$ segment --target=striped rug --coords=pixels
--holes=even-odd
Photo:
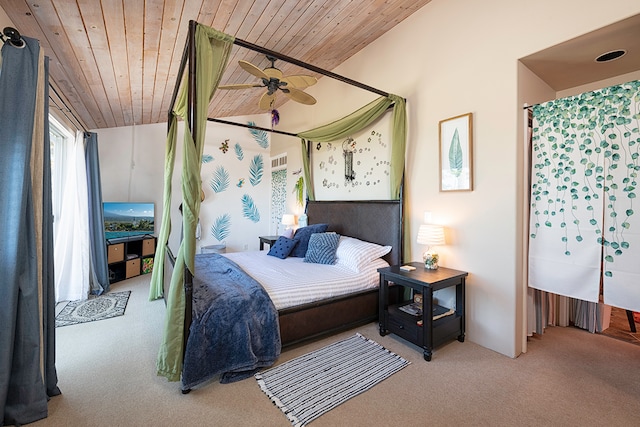
[[[367,390],[396,372],[407,366],[410,362],[384,348],[379,344],[359,334],[296,358],[275,367],[256,374],[255,377],[264,393],[281,409],[294,426],[304,426],[321,415],[351,398]]]

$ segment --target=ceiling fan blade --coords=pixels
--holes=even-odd
[[[281,81],[286,82],[288,88],[293,87],[293,88],[302,89],[313,85],[317,83],[317,79],[315,77],[307,75],[293,75],[287,76],[282,78]]]
[[[236,90],[241,89],[254,88],[265,87],[261,84],[232,84],[230,85],[224,85],[218,86],[218,89]]]
[[[316,103],[316,99],[312,96],[298,89],[292,88],[287,88],[288,92],[284,92],[286,96],[295,101],[304,104],[308,105],[312,105]]]
[[[271,94],[270,95],[267,91],[261,98],[259,102],[259,108],[263,110],[268,110],[272,109],[272,103],[276,101],[275,100],[276,96],[275,93]]]
[[[260,69],[251,63],[243,60],[239,60],[238,63],[240,67],[249,73],[257,77],[269,79],[269,76],[264,72]]]

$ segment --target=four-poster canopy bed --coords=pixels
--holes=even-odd
[[[150,299],[165,297],[167,308],[164,339],[158,357],[157,372],[174,382],[182,378],[184,392],[217,374],[221,374],[221,382],[229,382],[246,377],[238,366],[245,366],[236,360],[234,366],[221,369],[198,366],[208,372],[186,378],[185,370],[193,370],[191,359],[209,359],[211,354],[192,356],[194,341],[209,339],[200,335],[196,339],[189,334],[198,329],[219,329],[197,323],[195,317],[216,317],[211,308],[202,306],[203,293],[213,292],[197,273],[203,261],[202,255],[195,256],[195,231],[200,205],[200,161],[207,120],[245,127],[261,128],[207,117],[207,106],[220,81],[233,44],[257,51],[381,95],[378,99],[346,117],[323,127],[296,134],[279,131],[275,132],[301,138],[308,199],[306,211],[311,229],[320,224],[328,224],[322,230],[349,237],[363,244],[376,253],[375,259],[367,260],[375,275],[374,286],[354,292],[277,308],[276,325],[279,335],[264,358],[248,368],[257,368],[272,364],[280,353],[280,345],[285,346],[375,320],[378,312],[377,267],[387,264],[397,264],[403,262],[403,209],[402,186],[406,132],[406,116],[404,99],[222,33],[191,21],[170,110],[166,154],[164,207],[154,270],[151,282]],[[393,134],[390,201],[315,201],[311,184],[307,141],[333,141],[362,129],[382,115],[393,105]],[[184,163],[182,173],[183,239],[176,257],[167,246],[170,224],[171,180],[175,158],[177,115],[186,121],[183,151]],[[224,282],[227,277],[217,276],[206,280]],[[261,312],[258,323],[270,322]],[[244,320],[233,323],[231,329],[237,329]],[[265,310],[273,304],[268,302],[261,305]],[[225,258],[229,257],[213,254],[217,259]],[[255,330],[245,333],[253,337]],[[217,354],[225,352],[218,347]],[[380,253],[378,248],[387,248]]]

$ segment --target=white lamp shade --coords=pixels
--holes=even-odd
[[[417,239],[417,243],[420,244],[432,246],[445,244],[444,227],[439,225],[427,224],[422,224],[419,229]]]
[[[289,226],[294,225],[295,223],[295,216],[292,214],[284,214],[282,217],[282,224]]]

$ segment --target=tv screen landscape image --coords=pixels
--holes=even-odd
[[[150,235],[154,235],[154,203],[107,202],[103,202],[103,209],[105,238],[108,240],[128,238],[137,236]]]

